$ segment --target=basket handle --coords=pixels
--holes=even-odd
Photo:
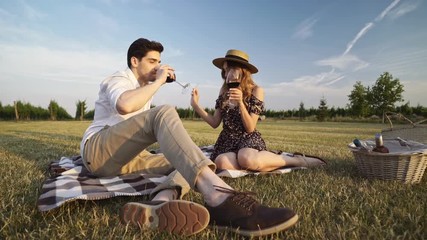
[[[403,115],[399,113],[387,112],[386,111],[385,116],[387,119],[389,123],[391,131],[393,129],[393,125],[389,115],[397,116],[397,117],[405,119],[407,121],[414,127],[415,127],[417,123],[418,124],[427,120],[427,119],[425,119],[416,123],[412,122],[411,120],[407,118]]]
[[[424,119],[419,121],[415,123],[413,124],[416,125],[417,125],[422,123],[426,121],[427,121],[427,119]]]

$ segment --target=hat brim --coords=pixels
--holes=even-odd
[[[249,71],[253,74],[258,72],[258,70],[255,66],[251,64],[246,61],[237,59],[235,58],[230,58],[224,57],[222,58],[217,58],[212,61],[213,64],[220,69],[222,69],[224,62],[227,61],[237,62],[240,63],[248,68]]]

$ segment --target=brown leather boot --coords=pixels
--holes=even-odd
[[[217,187],[217,190],[231,195],[222,203],[218,206],[212,207],[205,205],[210,214],[210,225],[216,225],[218,229],[229,230],[237,233],[241,235],[252,237],[266,235],[285,230],[294,225],[298,220],[298,215],[292,210],[288,208],[273,208],[261,205],[259,202],[250,196],[255,193],[247,192],[239,192],[221,187]]]
[[[204,206],[193,202],[181,200],[173,200],[171,201],[152,201],[140,203],[134,202],[129,202],[123,206],[120,212],[120,218],[123,223],[138,226],[142,229],[150,229],[164,231],[171,233],[179,234],[185,236],[195,234],[205,229],[209,221],[209,213]]]

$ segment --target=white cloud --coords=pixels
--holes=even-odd
[[[362,36],[366,34],[366,32],[374,26],[375,25],[371,22],[370,22],[366,24],[364,28],[361,29],[353,40],[347,44],[347,47],[343,54],[344,55],[346,55],[353,47],[356,43]]]
[[[417,9],[419,2],[415,2],[407,3],[409,2],[405,2],[403,3],[391,11],[390,11],[388,16],[392,19],[396,19],[403,16],[404,15]]]
[[[5,18],[10,18],[16,16],[12,14],[6,10],[5,10],[1,8],[0,9],[0,21],[1,21]]]
[[[307,76],[303,76],[296,79],[291,83],[297,87],[301,86],[305,88],[315,87],[324,86],[322,87],[330,86],[346,77],[343,73],[336,73],[335,69],[342,71],[347,71],[354,72],[365,68],[370,64],[360,59],[355,55],[349,54],[349,53],[357,42],[371,29],[376,25],[372,22],[368,22],[356,35],[347,45],[346,49],[341,56],[335,56],[331,57],[315,62],[316,65],[323,66],[331,66],[331,72],[325,72],[315,75]],[[381,13],[374,21],[380,21],[398,4],[400,0],[395,0],[385,9]],[[306,29],[310,29],[315,22],[312,23],[308,20],[307,23],[301,26],[310,26]],[[300,28],[304,30],[304,27]]]
[[[380,15],[375,18],[375,21],[380,21],[395,7],[400,1],[401,0],[396,0],[392,2],[387,8],[382,11]]]
[[[332,82],[338,81],[336,80],[338,79],[342,79],[343,75],[339,73],[336,73],[334,69],[330,70],[332,71],[327,72],[323,72],[319,74],[302,76],[295,79],[290,83],[282,83],[278,85],[292,85],[303,89],[307,89],[320,87],[328,85]]]
[[[127,3],[131,3],[132,5],[133,0],[96,0],[96,1],[111,7],[115,4],[113,3],[121,3],[119,4]],[[156,1],[154,0],[137,0],[138,4],[150,4]]]
[[[351,86],[345,86],[338,88],[331,87],[329,83],[340,80],[345,77],[332,71],[330,72],[325,72],[312,76],[306,76],[300,77],[291,82],[282,83],[264,87],[265,91],[265,96],[266,108],[271,109],[280,110],[298,108],[300,103],[303,102],[307,108],[318,106],[321,98],[324,96],[328,102],[339,103],[336,107],[344,107],[348,100],[346,94],[342,94],[351,91]],[[286,95],[286,101],[283,100]],[[327,105],[333,107],[330,103]]]
[[[116,68],[123,61],[114,53],[103,52],[86,50],[87,51],[57,50],[51,49],[44,47],[36,47],[0,44],[0,48],[2,63],[0,66],[0,70],[3,74],[8,73],[18,73],[22,72],[21,69],[25,69],[26,74],[34,76],[39,76],[42,74],[47,74],[51,75],[56,74],[62,78],[66,78],[70,76],[81,75],[86,75],[104,71],[107,69]]]
[[[25,2],[22,1],[21,3],[22,5],[22,10],[23,8],[25,18],[26,18],[33,21],[36,20],[38,20],[43,18],[47,15],[43,13],[42,12],[37,10]]]
[[[183,56],[184,54],[184,52],[180,49],[175,48],[171,46],[167,46],[166,48],[165,46],[165,52],[164,54],[168,56],[168,58]]]
[[[360,59],[356,56],[354,55],[348,54],[346,55],[336,56],[321,60],[320,60],[315,63],[320,66],[330,66],[337,69],[344,71],[357,71],[367,67],[370,64]]]
[[[405,48],[397,50],[398,49],[391,48],[386,51],[382,52],[375,58],[371,59],[372,63],[369,69],[379,72],[389,71],[390,72],[397,77],[401,76],[405,76],[405,78],[417,78],[421,80],[426,80],[421,77],[427,75],[427,70],[425,67],[427,60],[427,49],[417,49]],[[414,69],[418,69],[415,72]]]
[[[8,23],[6,23],[0,22],[0,27],[2,30],[0,31],[0,35],[3,39],[7,39],[12,42],[22,41],[24,38],[26,42],[31,42],[35,41],[38,42],[43,42],[48,40],[49,39],[46,35],[34,30],[24,26],[18,26]]]
[[[313,18],[309,18],[301,22],[297,27],[297,29],[293,35],[294,38],[303,39],[303,40],[308,38],[312,36],[313,34],[313,28],[315,24],[316,24],[318,20]]]
[[[90,15],[93,20],[94,24],[96,24],[99,29],[108,29],[108,32],[114,32],[118,30],[119,29],[119,25],[115,19],[110,17],[103,14],[97,10],[93,9],[87,9],[89,13],[89,17]]]
[[[419,104],[425,107],[427,103],[425,95],[425,91],[427,88],[427,81],[413,81],[409,80],[407,81],[401,81],[404,86],[404,90],[403,95],[405,102],[409,101],[411,106],[416,106]]]
[[[56,50],[45,47],[36,47],[0,44],[0,71],[2,74],[0,81],[3,87],[1,95],[5,105],[16,100],[24,100],[36,105],[47,106],[50,99],[57,99],[61,106],[65,107],[70,114],[73,114],[75,103],[78,99],[87,98],[90,107],[94,103],[99,83],[107,76],[115,70],[124,69],[126,64],[121,60],[125,57],[117,53],[105,51],[95,51],[87,50],[83,51],[63,50]],[[17,82],[21,83],[19,85],[13,84]]]
[[[345,78],[344,74],[343,76],[340,76],[335,79],[333,79],[324,85],[327,86],[331,85]]]
[[[334,87],[334,84],[346,78],[346,76],[342,71],[356,71],[366,67],[369,64],[361,60],[356,56],[347,54],[318,61],[315,63],[320,66],[328,66],[332,69],[328,72],[323,72],[313,75],[307,75],[296,78],[289,82],[284,82],[270,86],[265,88],[266,94],[266,102],[274,103],[268,107],[272,109],[289,109],[296,108],[301,101],[308,107],[317,107],[321,98],[325,96],[326,100],[331,102],[342,103],[336,107],[344,107],[348,100],[346,95],[343,95],[343,92],[350,92],[352,87],[349,83],[345,83],[340,88]],[[289,101],[282,103],[277,99],[283,97],[284,93]]]
[[[379,15],[375,18],[375,22],[380,22],[386,16],[390,13],[392,17],[392,18],[396,18],[411,11],[415,9],[414,4],[403,4],[399,7],[396,9],[392,9],[401,1],[399,0],[395,0],[382,11],[380,15]],[[361,29],[353,40],[347,44],[347,47],[343,54],[344,55],[348,53],[353,47],[361,37],[362,37],[375,25],[373,22],[369,22]]]

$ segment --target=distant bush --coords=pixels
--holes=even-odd
[[[27,120],[25,121],[32,120],[52,120],[52,112],[47,108],[43,108],[39,106],[34,106],[29,103],[18,101],[13,105],[9,105],[3,106],[0,101],[0,120]],[[64,108],[58,106],[55,110],[55,120],[69,120],[73,118],[68,114]]]

